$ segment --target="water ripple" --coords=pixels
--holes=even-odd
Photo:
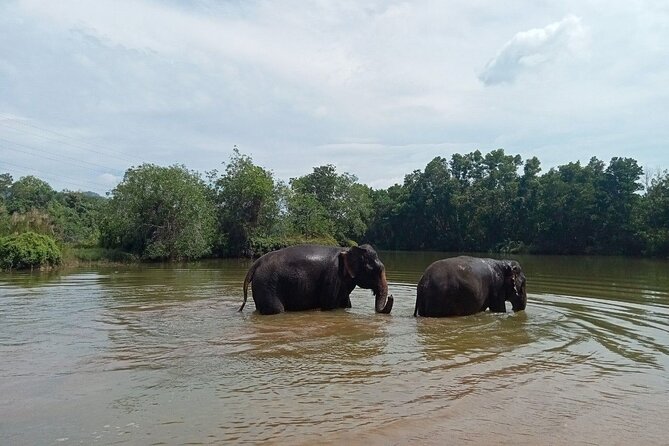
[[[665,439],[661,429],[669,384],[669,283],[659,271],[666,264],[630,261],[623,275],[599,264],[618,260],[586,260],[580,269],[562,258],[524,258],[530,292],[527,312],[479,315],[450,319],[412,318],[416,283],[430,255],[400,270],[400,254],[386,262],[395,303],[392,315],[374,315],[374,298],[368,290],[354,290],[351,309],[328,312],[313,311],[264,317],[254,313],[252,300],[242,314],[236,311],[241,301],[241,284],[249,261],[205,262],[191,266],[157,266],[104,269],[73,274],[11,275],[0,277],[0,388],[0,417],[10,429],[0,431],[0,443],[51,444],[61,439],[88,444],[138,444],[150,437],[153,444],[294,443],[441,444],[444,437],[455,443],[490,443],[503,438],[509,442],[569,444],[576,437],[584,444],[600,444],[614,438],[627,443],[660,444]]]

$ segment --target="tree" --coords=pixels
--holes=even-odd
[[[482,227],[482,237],[483,243],[481,247],[486,250],[498,250],[500,246],[508,244],[516,233],[516,229],[519,225],[517,202],[519,183],[518,169],[523,164],[520,155],[506,155],[503,149],[490,151],[482,160],[484,176],[473,185],[473,194],[475,198],[471,205],[479,208],[478,217]]]
[[[9,197],[10,191],[11,186],[13,182],[12,176],[8,173],[0,174],[0,236],[9,234],[10,230],[10,216],[6,206],[6,202]]]
[[[641,252],[641,240],[636,237],[635,230],[633,226],[633,218],[639,211],[641,196],[636,193],[644,189],[639,181],[644,171],[634,159],[613,157],[600,179],[597,204],[598,208],[597,213],[600,217],[600,226],[597,238],[602,252],[620,254],[633,254]]]
[[[104,246],[110,248],[118,248],[135,254],[145,259],[164,259],[177,260],[198,258],[208,254],[211,250],[215,228],[214,208],[206,185],[198,174],[179,165],[164,167],[148,164],[126,170],[123,180],[112,192],[101,227],[101,238]]]
[[[405,176],[403,185],[394,185],[386,194],[375,192],[375,216],[368,237],[377,234],[388,234],[392,239],[379,241],[380,246],[405,249],[472,250],[482,251],[496,249],[518,235],[519,204],[518,200],[519,180],[517,171],[522,162],[520,156],[506,155],[502,149],[483,155],[478,150],[464,155],[454,154],[449,161],[442,157],[436,157],[427,164],[424,171],[417,170]]]
[[[255,165],[249,156],[241,154],[235,145],[230,161],[225,167],[225,171],[220,177],[216,178],[217,172],[212,172],[211,177],[214,181],[214,200],[216,205],[219,231],[220,235],[217,248],[218,253],[229,255],[243,255],[249,253],[250,242],[253,237],[264,237],[272,234],[279,222],[280,209],[279,205],[282,194],[282,185],[274,181],[273,174],[259,166]]]
[[[407,192],[403,185],[395,184],[387,189],[375,190],[371,192],[372,204],[372,212],[367,232],[363,240],[371,242],[388,249],[410,249],[412,232],[404,230],[409,223],[404,217],[405,213],[406,195]]]
[[[467,186],[481,179],[484,175],[483,168],[483,157],[480,151],[478,150],[465,155],[457,154],[453,154],[451,158],[450,166],[453,177],[459,181],[462,186]]]
[[[107,199],[96,194],[84,192],[64,191],[57,193],[56,198],[49,206],[49,213],[53,218],[56,228],[56,234],[60,240],[72,244],[92,246],[98,244],[100,233],[99,225]]]
[[[31,209],[46,210],[49,204],[55,197],[56,193],[48,183],[33,176],[26,176],[13,183],[9,189],[8,197],[6,201],[7,210],[10,214],[15,212],[24,213]]]
[[[402,210],[403,216],[408,226],[404,228],[402,236],[411,238],[410,245],[415,249],[423,249],[427,248],[447,250],[460,239],[456,207],[457,182],[451,175],[447,159],[440,157],[436,157],[426,165],[424,172],[416,171],[405,177],[404,186],[406,190],[406,205]]]
[[[604,171],[600,160],[593,158],[587,166],[581,166],[580,162],[566,164],[552,169],[540,179],[539,202],[537,210],[538,226],[538,233],[535,242],[537,249],[542,252],[566,254],[593,253],[597,247],[596,242],[597,215],[596,200],[596,183]]]
[[[538,229],[538,220],[536,211],[539,204],[540,183],[540,179],[538,175],[541,170],[540,162],[536,156],[525,161],[523,170],[523,174],[520,179],[518,189],[518,197],[517,201],[518,219],[517,231],[513,239],[521,241],[527,245],[533,243],[536,238]]]
[[[637,233],[644,242],[645,250],[647,254],[669,256],[669,172],[666,171],[655,176],[650,182],[646,195],[642,197],[639,207],[639,217],[637,221]]]
[[[302,203],[317,202],[332,223],[332,234],[339,243],[346,244],[352,239],[357,240],[365,234],[372,210],[371,189],[357,182],[357,177],[348,173],[338,174],[334,165],[326,165],[314,168],[312,173],[298,178],[291,179],[290,184],[294,195],[293,200]],[[299,210],[295,208],[289,209],[293,220],[300,219],[294,214]]]
[[[312,238],[331,236],[334,232],[334,222],[330,219],[327,211],[318,200],[315,195],[294,193],[290,195],[287,202],[288,208],[288,217],[289,232]]]
[[[0,205],[3,205],[8,197],[10,192],[10,189],[13,183],[13,177],[8,173],[0,174]]]

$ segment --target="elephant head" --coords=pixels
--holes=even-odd
[[[526,278],[518,262],[514,261],[506,261],[504,266],[505,284],[505,294],[506,300],[510,301],[514,312],[525,310],[527,302],[526,283]]]
[[[371,289],[375,296],[375,311],[378,313],[390,313],[394,300],[392,295],[388,296],[388,286],[383,263],[380,260],[375,250],[369,245],[362,245],[358,247],[353,247],[344,251],[339,254],[340,260],[340,270],[342,274],[350,278],[359,287],[367,289]]]

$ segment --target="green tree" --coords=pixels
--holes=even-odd
[[[9,197],[10,189],[13,182],[12,176],[8,173],[0,174],[0,236],[4,235],[8,235],[10,231],[10,215],[7,209],[6,202]]]
[[[405,176],[403,185],[395,185],[385,193],[378,192],[374,194],[375,217],[367,237],[382,235],[386,238],[376,242],[381,246],[402,249],[473,250],[492,250],[518,236],[519,206],[518,200],[519,182],[517,171],[522,162],[519,156],[506,155],[502,149],[483,155],[478,150],[464,155],[454,154],[450,161],[438,156],[428,163],[424,171],[417,170]]]
[[[118,248],[135,254],[145,259],[168,259],[175,260],[199,258],[210,253],[215,230],[215,213],[209,190],[199,174],[179,165],[164,167],[148,164],[126,170],[123,180],[112,192],[101,226],[101,237],[103,246],[110,248]]]
[[[463,155],[457,153],[452,155],[450,163],[450,166],[453,177],[458,180],[463,187],[470,185],[482,179],[484,174],[483,156],[479,150]]]
[[[518,218],[517,200],[519,184],[518,168],[523,164],[520,155],[505,155],[503,148],[487,153],[482,161],[484,174],[482,178],[473,185],[472,189],[474,200],[469,204],[479,209],[478,218],[482,226],[482,250],[497,250],[500,246],[509,242],[516,232],[517,227],[519,223]]]
[[[10,214],[15,212],[24,213],[31,209],[35,209],[46,210],[49,204],[55,197],[56,193],[48,183],[33,176],[26,176],[13,183],[9,189],[9,193],[6,202],[7,209]]]
[[[587,167],[581,166],[580,162],[566,164],[552,169],[540,179],[540,196],[537,212],[539,223],[536,246],[540,252],[567,254],[592,253],[596,247],[596,190],[595,185],[603,171],[599,161],[593,158]]]
[[[525,161],[523,173],[519,181],[517,203],[516,207],[518,215],[517,231],[514,236],[514,240],[522,241],[526,245],[533,243],[537,236],[539,222],[536,210],[539,204],[540,183],[540,179],[538,175],[541,171],[540,162],[536,156]]]
[[[438,249],[445,250],[449,249],[460,240],[459,226],[457,220],[458,216],[456,206],[457,182],[451,175],[447,159],[440,157],[436,157],[426,165],[424,172],[416,171],[406,177],[404,184],[406,191],[406,204],[402,210],[403,216],[407,226],[403,228],[404,236],[411,236],[410,246],[414,249]]]
[[[332,234],[338,242],[345,244],[352,240],[360,239],[366,232],[372,209],[371,188],[357,183],[357,177],[348,173],[338,174],[334,165],[326,165],[314,168],[312,173],[298,178],[291,179],[290,183],[295,200],[301,203],[313,203],[314,199],[325,212],[332,225]],[[293,214],[299,209],[293,207],[290,218],[294,221],[301,218]],[[313,200],[306,197],[311,196]]]
[[[235,145],[230,161],[226,164],[224,173],[217,178],[217,171],[209,175],[214,181],[214,199],[217,211],[219,236],[217,250],[220,254],[229,255],[250,255],[250,242],[255,237],[266,237],[272,235],[277,229],[279,224],[280,208],[283,186],[274,180],[272,172],[254,164],[249,156],[241,154]]]
[[[97,245],[100,234],[99,224],[107,199],[96,194],[88,192],[63,191],[58,193],[49,207],[49,213],[54,221],[58,238],[67,243],[90,246]]]
[[[368,231],[364,239],[381,247],[391,249],[411,249],[413,241],[411,236],[413,232],[407,232],[406,228],[409,224],[406,220],[405,216],[406,210],[406,199],[407,189],[402,185],[396,184],[386,189],[376,190],[371,193],[373,210],[369,225]]]
[[[640,180],[643,170],[634,159],[613,157],[598,182],[597,209],[599,227],[597,237],[600,252],[615,254],[632,254],[639,253],[642,248],[642,242],[637,236],[637,232],[633,222],[633,217],[639,212],[641,196],[637,193],[643,189]]]
[[[639,216],[637,220],[637,233],[644,243],[644,249],[647,254],[669,256],[669,172],[665,171],[652,179],[645,195],[641,199],[639,207]]]
[[[0,205],[4,205],[6,200],[9,196],[10,190],[13,183],[13,177],[8,173],[0,174]]]
[[[519,155],[507,155],[502,148],[483,155],[478,150],[465,155],[455,154],[451,157],[450,166],[453,177],[457,182],[457,191],[453,193],[454,212],[456,217],[454,223],[457,235],[450,245],[450,249],[484,251],[498,249],[502,246],[506,246],[512,241],[517,241],[518,231],[519,208],[518,203],[519,179],[517,171],[522,164],[522,160]]]
[[[289,227],[289,231],[294,234],[297,234],[312,238],[331,236],[334,232],[334,222],[330,219],[327,211],[317,199],[315,195],[309,194],[291,194],[287,200],[288,212],[287,216]]]

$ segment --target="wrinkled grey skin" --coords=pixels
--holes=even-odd
[[[505,301],[510,301],[514,312],[524,310],[527,302],[526,285],[526,278],[518,262],[511,260],[498,260],[465,256],[460,256],[434,262],[426,269],[417,286],[417,295],[414,315],[437,317],[470,315],[488,309],[492,312],[506,312]]]
[[[254,302],[259,313],[264,314],[274,314],[286,311],[296,311],[314,309],[328,310],[351,307],[350,294],[356,286],[372,290],[375,296],[375,312],[380,313],[390,313],[393,305],[393,297],[388,295],[388,286],[385,274],[385,267],[372,247],[366,244],[359,247],[345,248],[311,245],[298,245],[271,252],[257,259],[247,273],[244,283],[244,302],[238,311],[242,311],[247,300],[248,283],[251,283]]]

